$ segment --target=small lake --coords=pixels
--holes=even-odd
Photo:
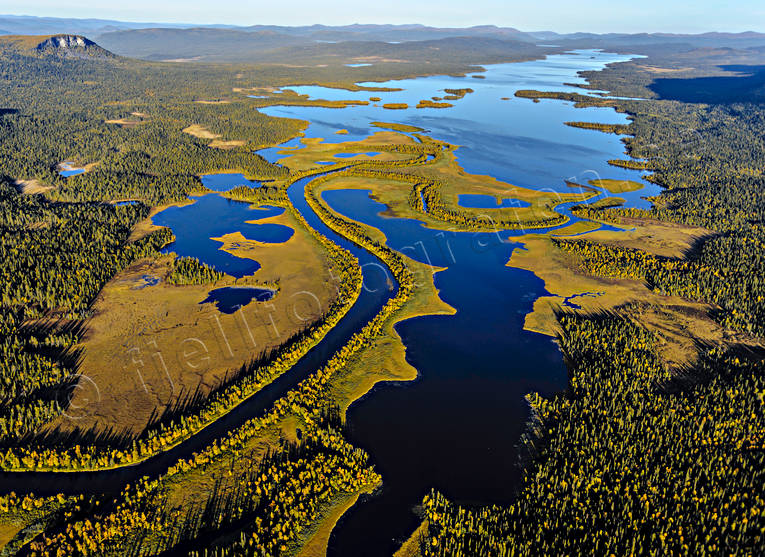
[[[207,298],[199,303],[202,304],[214,303],[219,311],[223,313],[230,314],[234,313],[254,300],[260,302],[271,300],[275,294],[273,290],[253,287],[224,287],[210,291]]]
[[[220,271],[238,278],[252,274],[261,267],[257,261],[247,258],[240,258],[220,249],[222,245],[220,241],[211,240],[235,232],[241,232],[245,239],[265,243],[283,243],[290,239],[295,231],[290,227],[273,223],[260,224],[256,221],[284,214],[285,208],[266,206],[252,209],[249,203],[227,199],[216,194],[209,194],[191,198],[192,203],[182,206],[172,206],[155,215],[151,221],[156,225],[171,228],[177,240],[162,249],[163,253],[175,252],[180,256],[194,257]]]
[[[510,198],[505,198],[498,202],[495,196],[479,194],[460,194],[458,197],[458,204],[463,207],[468,208],[484,208],[489,209],[517,207],[515,208],[531,207],[530,203],[521,200]]]
[[[74,167],[75,163],[68,161],[62,162],[59,166],[59,175],[65,177],[69,177],[77,175],[84,173],[86,169],[82,167]]]

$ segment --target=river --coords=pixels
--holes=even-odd
[[[535,390],[547,396],[565,389],[568,377],[558,347],[549,337],[523,330],[524,319],[538,297],[547,294],[541,281],[531,273],[505,266],[513,251],[522,246],[511,239],[523,231],[492,234],[445,232],[426,228],[419,221],[381,216],[386,207],[361,190],[326,191],[322,199],[341,214],[382,230],[391,248],[423,262],[447,268],[434,277],[441,298],[458,310],[455,316],[423,316],[400,323],[396,327],[407,349],[407,360],[420,372],[416,382],[380,385],[348,409],[347,421],[351,443],[366,449],[384,480],[383,488],[346,512],[331,535],[329,554],[335,556],[390,555],[420,522],[412,510],[432,487],[461,503],[497,503],[511,500],[520,474],[518,444],[530,414],[523,395]],[[644,181],[642,173],[608,165],[608,159],[624,158],[624,146],[618,136],[564,125],[567,120],[627,124],[626,116],[608,108],[576,109],[571,103],[554,100],[534,101],[513,97],[516,90],[576,91],[579,70],[600,69],[607,64],[630,58],[596,51],[580,51],[531,62],[487,66],[483,79],[439,76],[366,85],[401,88],[394,92],[357,93],[313,86],[289,88],[313,98],[331,100],[365,100],[369,94],[383,98],[377,105],[353,106],[339,110],[316,107],[268,107],[264,113],[310,121],[305,137],[322,137],[326,143],[360,140],[377,130],[371,122],[392,122],[425,128],[431,136],[460,146],[455,153],[464,170],[528,188],[571,192],[564,180],[583,183],[594,178],[628,179],[644,183],[643,190],[619,195],[632,207],[649,207],[643,196],[656,194],[659,188]],[[474,89],[448,109],[413,109],[419,100],[444,95],[444,89]],[[378,106],[384,103],[408,103],[409,109],[391,111]],[[283,155],[274,147],[263,154],[274,163]],[[576,222],[567,203],[556,208]],[[299,142],[292,140],[286,147],[299,148]]]
[[[361,190],[326,191],[324,201],[342,214],[382,230],[389,246],[417,260],[446,268],[434,277],[442,299],[458,310],[455,315],[424,316],[397,324],[407,350],[407,359],[419,372],[418,380],[400,384],[382,383],[350,407],[347,417],[349,440],[367,451],[385,483],[379,493],[363,498],[344,515],[331,535],[329,554],[343,556],[390,555],[420,521],[413,510],[430,488],[436,488],[457,501],[468,503],[504,502],[511,498],[519,476],[517,445],[530,415],[523,395],[534,390],[548,396],[566,387],[566,371],[558,348],[551,338],[523,330],[524,318],[537,298],[546,294],[542,281],[531,273],[505,266],[513,251],[523,246],[511,239],[522,231],[490,233],[446,232],[429,229],[416,220],[380,216],[385,207]],[[658,188],[644,181],[640,172],[608,166],[607,159],[625,158],[619,136],[565,126],[567,120],[626,123],[626,116],[604,108],[575,109],[569,102],[546,100],[537,103],[512,96],[517,89],[575,90],[578,70],[596,70],[629,57],[593,51],[578,51],[531,62],[487,66],[483,79],[437,76],[370,85],[398,87],[403,91],[371,93],[387,102],[416,104],[418,100],[444,95],[444,88],[470,88],[474,90],[448,109],[413,109],[391,111],[372,105],[333,109],[310,107],[268,107],[266,114],[309,120],[305,135],[339,143],[361,139],[376,131],[373,121],[393,122],[424,127],[433,138],[460,145],[455,154],[466,172],[486,174],[519,186],[569,192],[564,179],[581,182],[598,177],[642,181],[644,190],[621,195],[630,207],[648,207],[642,196],[657,194]],[[395,294],[396,282],[380,273],[380,260],[328,229],[305,202],[304,187],[312,178],[304,178],[289,187],[289,200],[313,228],[354,253],[362,265],[366,287],[350,311],[296,366],[223,418],[175,448],[136,466],[103,472],[0,474],[0,489],[39,493],[115,492],[141,476],[160,474],[179,458],[186,458],[253,416],[259,415],[331,356]],[[184,234],[198,234],[201,228],[182,223],[207,222],[216,236],[235,231],[246,215],[246,205],[209,194],[157,218],[166,219],[178,237],[176,248],[215,266],[235,264],[204,241],[198,251]],[[324,99],[366,99],[370,94],[315,87],[294,87],[295,91]],[[281,148],[299,148],[299,139],[259,153],[276,163]],[[259,228],[269,241],[284,241],[290,232],[276,228]],[[225,178],[211,178],[217,189],[226,189]],[[251,268],[229,268],[236,273],[247,273]],[[570,216],[569,203],[557,208]]]

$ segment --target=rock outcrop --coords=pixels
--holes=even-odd
[[[113,57],[113,54],[99,46],[94,42],[83,36],[67,34],[49,36],[34,48],[39,53],[60,55],[68,57]]]

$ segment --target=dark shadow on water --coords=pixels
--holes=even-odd
[[[242,307],[246,306],[253,300],[260,302],[268,301],[274,297],[274,290],[251,287],[225,287],[210,291],[207,298],[199,304],[215,303],[218,310],[223,313],[232,314]]]
[[[742,74],[738,76],[724,76],[684,79],[662,78],[656,80],[648,87],[663,100],[675,100],[691,103],[727,104],[743,102],[765,102],[765,65],[721,65],[721,69]]]

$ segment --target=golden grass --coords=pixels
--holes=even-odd
[[[396,110],[406,109],[408,108],[408,104],[404,103],[387,103],[382,105],[383,109]]]
[[[420,537],[426,533],[428,526],[428,521],[423,521],[413,533],[394,554],[393,557],[421,557],[420,546],[419,548]]]
[[[419,127],[403,124],[396,123],[376,122],[372,122],[371,125],[377,127],[390,130],[407,133],[411,133],[424,132],[425,130]]]
[[[201,125],[194,124],[187,127],[182,130],[183,132],[198,138],[205,139],[215,139],[221,137],[220,135],[211,132]]]
[[[644,65],[637,65],[637,67],[648,71],[652,73],[657,73],[661,74],[683,72],[687,71],[691,71],[695,68],[690,67],[672,68],[663,68],[654,66]]]
[[[594,187],[602,188],[613,194],[637,191],[643,189],[644,185],[638,182],[629,180],[603,179],[594,179],[587,182]]]
[[[284,149],[278,152],[282,157],[277,162],[295,171],[300,171],[317,168],[319,161],[333,161],[339,164],[361,160],[394,161],[411,159],[414,155],[383,151],[376,148],[382,145],[410,145],[416,143],[413,139],[405,135],[389,131],[380,131],[360,141],[340,143],[324,143],[322,138],[303,138],[301,149]],[[358,151],[359,154],[349,158],[334,157],[339,153],[348,153]],[[372,156],[364,154],[372,151],[380,153]]]
[[[126,127],[136,126],[145,122],[142,120],[133,120],[126,118],[122,118],[120,119],[113,119],[105,120],[105,123],[115,125]]]
[[[621,225],[635,229],[626,232],[612,231],[601,231],[586,237],[592,240],[628,248],[641,249],[657,255],[668,257],[682,257],[701,239],[714,233],[703,228],[689,227],[673,223],[649,219],[625,219]]]
[[[208,146],[212,148],[229,149],[244,146],[247,142],[243,140],[224,140],[220,139],[221,135],[211,132],[203,126],[194,124],[182,129],[183,132],[201,139],[212,139]]]
[[[55,188],[53,186],[44,184],[36,179],[30,179],[28,180],[16,180],[15,185],[18,191],[23,194],[28,195],[40,194]]]
[[[11,520],[7,522],[0,522],[0,550],[6,547],[16,536],[20,532],[30,524],[18,519],[16,520]]]
[[[556,236],[567,236],[576,235],[596,230],[601,227],[600,223],[594,222],[587,220],[579,220],[565,227],[556,229],[552,234]]]
[[[242,146],[246,145],[246,141],[242,140],[226,140],[214,139],[208,146],[212,148],[227,149],[231,149]]]
[[[431,100],[421,100],[416,106],[417,109],[430,108],[436,108],[440,109],[453,107],[454,105],[448,102],[435,102]]]
[[[643,281],[594,277],[580,269],[577,258],[556,248],[548,234],[531,234],[516,239],[524,244],[525,250],[515,249],[507,265],[531,271],[544,281],[546,290],[552,295],[538,298],[534,304],[532,312],[526,316],[525,329],[552,336],[560,333],[555,313],[563,308],[564,298],[587,292],[601,294],[596,297],[582,296],[573,300],[584,313],[621,308],[626,304],[632,304],[630,312],[635,319],[658,334],[662,356],[670,366],[681,367],[694,361],[697,356],[697,340],[716,343],[726,339],[728,333],[710,318],[708,305],[684,300],[678,297],[663,296],[650,290]],[[664,223],[645,222],[632,231],[598,231],[585,234],[584,239],[629,247],[636,247],[661,255],[676,257],[682,256],[695,240],[707,232],[703,230]]]
[[[333,500],[319,519],[312,526],[308,531],[300,536],[307,540],[304,542],[298,542],[300,549],[296,554],[297,557],[325,557],[327,553],[328,542],[335,525],[345,512],[353,506],[358,500],[362,493],[368,493],[372,488],[368,490],[355,492],[351,494],[344,494]]]
[[[237,246],[228,241],[223,247],[235,256],[257,259],[263,267],[253,275],[239,280],[237,284],[271,284],[278,280],[281,289],[269,303],[252,302],[233,315],[220,313],[214,304],[200,304],[212,289],[234,284],[234,279],[228,277],[213,285],[172,286],[163,280],[169,271],[171,256],[139,261],[118,275],[104,287],[93,306],[94,316],[89,320],[81,347],[85,351],[79,371],[90,379],[82,384],[89,387],[76,392],[72,402],[73,408],[81,408],[76,419],[60,418],[47,427],[126,430],[134,433],[146,426],[154,413],[160,413],[178,400],[195,392],[206,393],[232,372],[264,351],[275,348],[326,310],[336,295],[324,249],[289,211],[271,220],[295,228],[294,236],[283,244],[244,242]],[[154,286],[146,286],[145,276],[160,278],[161,282]]]
[[[393,326],[398,322],[411,318],[424,315],[450,315],[456,313],[453,308],[441,300],[433,281],[433,274],[441,269],[424,264],[404,256],[405,261],[414,274],[416,287],[412,296],[386,325],[385,329],[386,333],[353,356],[344,370],[333,376],[330,386],[332,394],[343,413],[352,402],[363,396],[380,381],[391,381],[414,380],[418,372],[405,360],[405,348]],[[341,181],[332,180],[320,184],[315,191],[321,200],[321,192],[331,189],[343,188],[345,184]],[[372,238],[381,243],[385,241],[384,233],[360,222]]]

